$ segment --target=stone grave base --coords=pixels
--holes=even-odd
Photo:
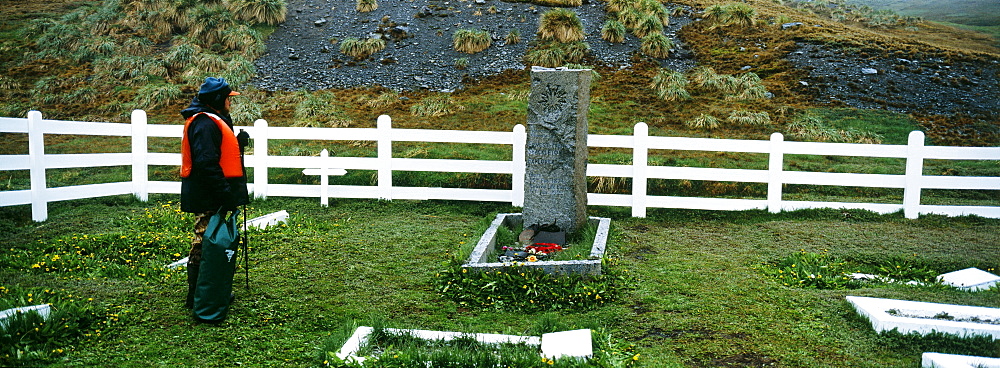
[[[521,213],[506,213],[497,215],[489,228],[484,232],[469,258],[463,267],[475,271],[487,271],[502,270],[512,266],[517,266],[541,269],[547,273],[554,274],[581,274],[598,275],[602,274],[601,263],[606,248],[610,222],[610,218],[589,217],[589,223],[597,226],[595,237],[588,259],[584,260],[524,262],[496,262],[497,254],[496,250],[498,229],[502,226],[512,229],[523,227],[523,217]]]
[[[935,331],[962,337],[981,336],[991,336],[995,339],[1000,339],[1000,325],[974,322],[973,319],[996,321],[1000,320],[1000,309],[994,308],[921,302],[853,296],[846,296],[847,300],[851,303],[860,315],[869,319],[876,332],[890,331],[897,328],[899,333],[906,334],[914,332],[924,335]],[[897,315],[893,315],[888,311],[895,311]]]
[[[1000,368],[1000,359],[996,358],[991,358],[971,356],[936,353],[930,352],[926,352],[922,354],[922,368]]]
[[[539,346],[541,356],[550,359],[557,359],[565,357],[580,358],[591,358],[593,354],[591,330],[586,329],[566,331],[544,334],[540,337],[496,334],[473,334],[458,332],[406,329],[387,329],[387,332],[395,334],[407,334],[425,340],[438,340],[449,341],[460,337],[471,336],[481,343],[492,344],[510,343]],[[353,334],[345,343],[337,354],[341,360],[363,362],[364,358],[355,355],[367,340],[369,335],[375,330],[371,327],[363,326],[357,328]]]

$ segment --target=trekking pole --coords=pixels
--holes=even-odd
[[[248,234],[249,230],[246,219],[247,213],[247,208],[246,204],[243,204],[243,232],[240,239],[243,244],[245,279],[245,285],[248,292],[250,288],[249,275],[249,269],[250,265],[249,260],[249,238]],[[244,157],[244,150],[247,145],[249,145],[249,134],[245,131],[241,129],[238,138],[240,149],[241,166],[243,167],[244,180],[246,177],[246,173]]]
[[[242,238],[243,245],[244,251],[244,262],[245,278],[246,288],[249,292],[250,287],[249,278],[249,238],[248,234],[249,230],[246,218],[247,214],[246,210],[246,206],[244,203],[243,208],[244,208],[243,215],[243,226],[244,232]]]

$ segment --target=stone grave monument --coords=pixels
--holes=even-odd
[[[541,269],[548,273],[561,274],[601,274],[601,261],[605,251],[610,223],[610,218],[587,217],[587,188],[586,173],[588,153],[587,137],[588,129],[587,118],[592,71],[560,68],[554,69],[533,67],[531,76],[532,88],[528,104],[523,213],[498,214],[481,238],[463,267],[479,271],[499,270],[514,264]],[[505,260],[510,252],[517,259],[517,251],[508,251],[498,255],[498,229],[504,227],[511,229],[524,228],[518,240],[527,250],[531,245],[537,251],[550,247],[560,250],[565,241],[565,236],[589,224],[597,229],[588,259],[530,261]],[[560,230],[547,230],[556,227]]]
[[[587,137],[588,131],[587,115],[589,107],[592,71],[588,69],[556,69],[533,67],[531,75],[531,93],[529,98],[527,117],[526,167],[524,187],[523,225],[555,225],[570,233],[586,223],[587,189],[586,173],[588,153]]]

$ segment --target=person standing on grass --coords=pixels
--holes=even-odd
[[[208,77],[189,106],[180,112],[186,121],[182,139],[181,196],[181,211],[195,214],[194,230],[187,266],[188,291],[185,303],[186,308],[192,308],[202,257],[202,239],[211,216],[219,211],[235,211],[238,206],[249,203],[246,175],[240,153],[249,140],[249,135],[242,131],[238,137],[233,130],[233,123],[230,113],[230,97],[238,95],[223,78]]]

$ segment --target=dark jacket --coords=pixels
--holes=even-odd
[[[225,178],[219,160],[221,153],[222,134],[215,122],[205,115],[200,115],[191,122],[186,133],[190,144],[192,165],[191,174],[186,178],[182,178],[181,199],[181,210],[185,212],[198,213],[218,210],[222,206],[226,210],[232,210],[237,206],[249,203],[246,175],[237,178]],[[195,98],[189,107],[180,112],[186,121],[190,117],[200,112],[208,112],[220,116],[231,128],[234,124],[228,114],[220,114]]]

